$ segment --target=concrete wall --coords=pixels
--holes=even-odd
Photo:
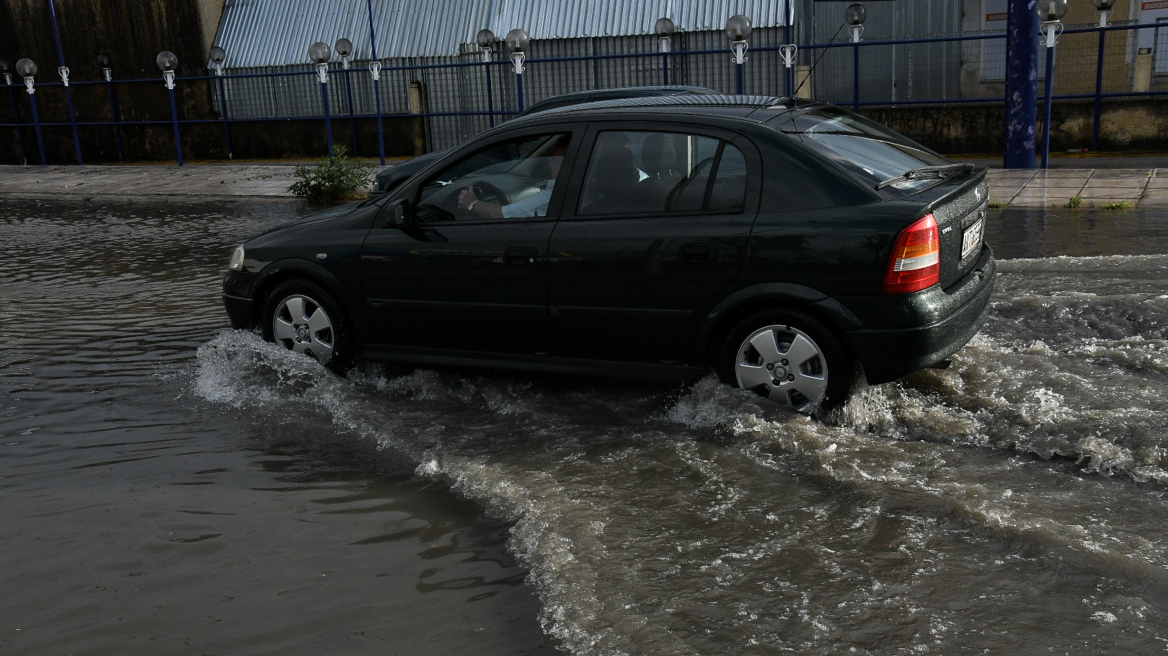
[[[74,111],[78,121],[104,121],[113,119],[106,85],[87,85],[75,83],[104,79],[96,56],[106,52],[113,60],[113,73],[116,79],[146,79],[150,81],[118,88],[118,103],[126,120],[170,120],[169,100],[155,58],[160,51],[169,50],[178,55],[180,75],[205,75],[206,53],[216,30],[223,0],[54,0],[65,65],[69,68]],[[0,58],[13,63],[24,56],[33,59],[39,68],[37,82],[58,84],[37,88],[36,101],[41,120],[47,123],[69,123],[66,95],[56,69],[62,64],[54,36],[52,12],[47,0],[0,0]],[[174,157],[173,137],[167,145],[166,126],[135,128],[136,135],[130,139],[136,160]],[[206,117],[212,113],[208,87],[204,84],[184,84],[176,90],[180,117]],[[51,163],[77,163],[70,127],[45,127],[44,133],[47,156]],[[81,136],[84,161],[116,161],[116,147],[109,128],[99,131],[86,129]],[[0,162],[19,163],[19,144],[6,138],[0,145]],[[28,95],[18,88],[14,95],[21,122],[33,122]],[[0,122],[12,122],[12,104],[6,98],[0,105]],[[36,162],[34,145],[30,150],[30,161]]]
[[[986,105],[932,106],[866,109],[864,114],[944,154],[1000,154],[1004,147],[1005,112],[1000,103],[991,103]],[[1113,100],[1104,102],[1101,124],[1100,148],[1104,151],[1168,151],[1168,101],[1146,99]],[[1051,152],[1089,148],[1092,140],[1094,101],[1058,101],[1052,107]]]

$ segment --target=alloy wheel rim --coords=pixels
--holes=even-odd
[[[272,322],[272,331],[275,342],[290,350],[310,356],[322,364],[327,364],[333,355],[335,338],[333,325],[328,315],[319,303],[307,296],[296,294],[281,301],[273,315]]]
[[[797,411],[806,411],[824,399],[828,388],[828,370],[825,356],[814,340],[806,333],[790,326],[770,325],[756,330],[744,339],[737,352],[734,369],[739,387],[750,390]]]

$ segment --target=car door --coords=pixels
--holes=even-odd
[[[553,336],[553,352],[562,356],[672,364],[688,362],[696,329],[713,302],[736,280],[742,267],[757,206],[760,165],[756,149],[742,137],[701,126],[624,125],[594,124],[585,140],[589,150],[579,157],[582,167],[571,187],[579,191],[567,198],[565,211],[550,240],[548,266],[549,299]]]
[[[373,334],[371,341],[393,350],[417,348],[457,352],[544,353],[549,331],[546,277],[547,247],[565,185],[556,185],[558,169],[572,141],[573,130],[510,132],[459,158],[426,179],[415,182],[386,207],[387,212],[405,210],[409,224],[395,228],[387,218],[365,240],[361,261],[362,289]],[[525,204],[527,208],[520,216],[488,213],[484,208],[518,207]],[[537,207],[542,197],[544,209]]]

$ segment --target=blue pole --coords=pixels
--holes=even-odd
[[[792,45],[791,22],[793,17],[791,11],[790,0],[784,0],[784,10],[785,44]],[[785,69],[785,76],[786,96],[790,97],[794,95],[793,84],[793,72],[792,67],[788,66]]]
[[[22,131],[19,114],[14,92],[10,81],[7,85],[15,124],[23,162],[27,163],[28,158],[27,155],[26,146]]]
[[[218,75],[218,81],[221,111],[223,121],[228,158],[233,160],[233,151],[228,111],[227,98],[225,91],[225,82],[222,75]]]
[[[519,112],[523,112],[525,108],[524,100],[523,77],[522,73],[518,73],[516,76],[517,80],[517,93],[519,108]]]
[[[49,5],[52,17],[52,24],[60,61],[60,67],[65,70],[62,77],[67,97],[67,105],[76,153],[77,163],[79,166],[83,165],[82,154],[80,146],[79,136],[73,104],[71,92],[67,79],[68,70],[65,63],[53,0],[49,0]]]
[[[173,88],[168,86],[168,92],[172,116],[172,120],[175,137],[178,164],[180,167],[184,166],[183,154],[182,152],[180,131],[177,116],[177,111]]]
[[[860,56],[858,44],[853,45],[854,63],[853,75],[854,79],[854,92],[853,99],[854,111],[859,112],[860,92],[860,77],[859,73],[860,65]]]
[[[382,114],[381,101],[378,76],[374,78],[374,87],[377,115],[378,137],[380,161],[382,165],[386,164],[384,145],[384,137],[382,123]],[[369,24],[370,26],[371,50],[371,55],[374,62],[378,61],[372,4],[372,0],[367,0]]]
[[[329,109],[329,103],[327,82],[322,82],[321,86],[322,92],[324,114],[327,140],[328,151],[329,157],[334,154],[333,138],[331,126],[331,119]]]
[[[1103,78],[1105,35],[1105,30],[1099,29],[1095,101],[1093,127],[1092,150],[1099,151],[1099,146],[1101,126],[1102,86]]]
[[[111,108],[111,112],[114,126],[114,132],[119,161],[124,162],[125,160],[122,141],[120,134],[119,121],[119,116],[113,84],[111,80],[107,80],[107,86],[109,94]]]
[[[668,86],[669,82],[669,55],[667,51],[662,54],[663,78],[663,84]]]
[[[347,91],[348,109],[350,120],[350,124],[352,151],[352,156],[358,156],[358,143],[356,131],[356,127],[351,82],[351,73],[349,68],[343,69],[345,77]]]
[[[1035,167],[1037,140],[1037,72],[1036,68],[1038,24],[1037,14],[1025,0],[1010,0],[1008,13],[1005,98],[1006,112],[1006,125],[1004,167],[1008,169],[1031,169]]]
[[[1053,73],[1054,47],[1048,45],[1047,49],[1045,70],[1046,74],[1045,96],[1044,101],[1043,148],[1041,163],[1041,169],[1047,169],[1049,160],[1052,106]]]
[[[37,107],[34,94],[30,93],[29,96],[34,121],[35,131],[40,158],[40,162],[43,166],[47,164],[44,147],[43,138]]]
[[[494,128],[494,111],[493,102],[492,79],[492,72],[490,63],[485,63],[486,85],[488,108],[489,127]]]

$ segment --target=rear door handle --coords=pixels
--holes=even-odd
[[[681,247],[680,258],[682,262],[706,262],[714,260],[716,251],[710,244],[688,244]]]
[[[535,263],[538,252],[536,248],[532,247],[510,247],[505,250],[504,257],[505,263],[509,265],[527,265]]]

